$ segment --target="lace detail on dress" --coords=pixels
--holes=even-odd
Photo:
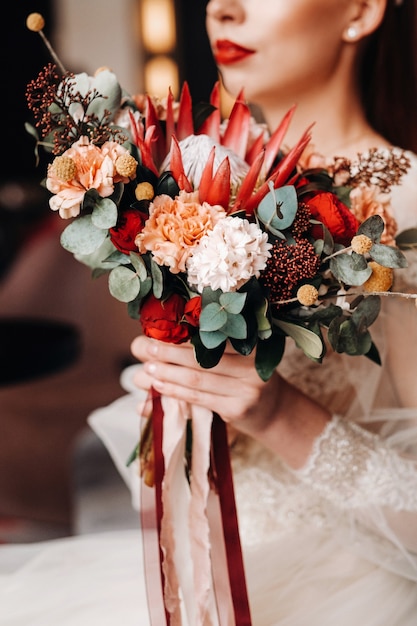
[[[364,507],[370,505],[386,506],[396,510],[417,511],[417,467],[413,461],[401,457],[380,438],[355,424],[347,422],[336,416],[329,423],[322,434],[316,441],[312,454],[304,468],[295,472],[296,476],[319,492],[339,507],[344,509]]]
[[[240,435],[237,443],[231,451],[233,469],[234,485],[239,522],[239,528],[242,544],[246,547],[276,540],[286,533],[297,531],[304,527],[328,528],[334,518],[333,505],[328,503],[321,495],[313,492],[309,485],[301,483],[294,474],[280,458],[253,440]]]

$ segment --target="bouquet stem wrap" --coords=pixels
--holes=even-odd
[[[142,514],[142,527],[146,530],[144,550],[148,600],[152,626],[236,626],[250,626],[251,622],[237,520],[226,428],[220,417],[204,409],[160,395],[152,389],[153,412],[152,419],[155,472],[154,505],[153,521],[147,512]],[[188,419],[192,422],[191,479],[187,478],[185,467],[185,449]],[[149,497],[149,487],[142,486],[142,511],[150,510],[143,500]],[[157,532],[152,532],[151,525]]]

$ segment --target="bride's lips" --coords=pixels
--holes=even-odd
[[[236,63],[245,59],[255,53],[255,50],[246,48],[228,40],[217,40],[214,45],[213,52],[216,63],[220,65],[226,65]]]

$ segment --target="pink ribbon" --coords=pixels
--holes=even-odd
[[[155,473],[155,498],[153,502],[153,514],[143,514],[145,570],[151,626],[181,626],[184,619],[189,626],[251,626],[244,571],[238,529],[226,427],[219,417],[204,409],[161,396],[153,391],[153,413],[152,418]],[[187,425],[192,422],[192,457],[190,483],[187,478],[184,463]],[[209,478],[210,462],[213,466],[217,494],[210,487]],[[141,492],[142,512],[147,502],[149,489],[143,484]],[[155,566],[155,556],[158,552],[159,568]],[[152,525],[157,532],[149,532]],[[159,540],[159,551],[155,541]]]

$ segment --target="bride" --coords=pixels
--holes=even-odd
[[[288,346],[283,360],[269,382],[261,382],[251,358],[227,351],[215,369],[200,369],[188,344],[174,345],[139,336],[132,343],[132,353],[142,364],[126,371],[130,393],[109,407],[96,411],[90,421],[115,453],[111,435],[130,419],[133,437],[137,428],[136,406],[140,395],[152,386],[163,394],[219,413],[230,427],[234,483],[253,626],[353,626],[414,626],[417,613],[417,350],[417,314],[411,302],[386,297],[374,336],[383,362],[382,368],[364,358],[331,353],[320,366],[306,358],[293,346]],[[274,128],[295,102],[298,106],[286,140],[290,146],[314,120],[313,139],[315,148],[309,159],[330,162],[336,156],[355,157],[358,152],[398,145],[410,151],[411,169],[400,185],[392,188],[392,206],[398,231],[417,226],[417,158],[412,151],[417,151],[415,39],[416,3],[412,0],[208,0],[207,27],[212,49],[226,89],[236,95],[244,85],[246,98],[260,107],[268,127]],[[26,548],[6,546],[0,550],[0,561],[10,564],[1,570],[0,624],[20,626],[54,623],[82,626],[89,624],[149,624],[137,532],[124,531],[90,537],[72,538]],[[416,291],[417,259],[410,251],[408,269],[397,278],[396,290]]]

